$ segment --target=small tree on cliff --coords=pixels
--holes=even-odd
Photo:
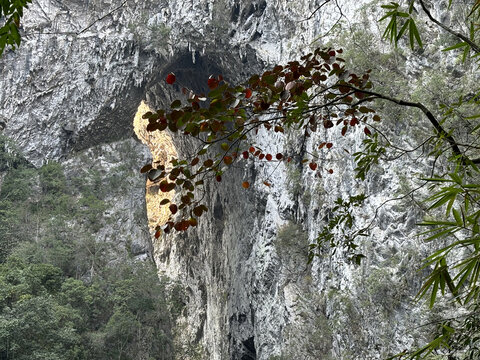
[[[398,355],[412,358],[423,357],[443,347],[443,353],[453,356],[457,350],[465,352],[472,358],[479,355],[477,338],[472,335],[480,333],[480,321],[476,315],[480,272],[480,169],[479,119],[480,89],[473,89],[454,104],[444,105],[437,111],[429,109],[422,103],[391,97],[375,91],[369,72],[357,74],[346,68],[341,49],[326,48],[317,50],[285,65],[278,65],[262,74],[254,75],[243,85],[231,85],[220,76],[211,76],[208,81],[209,94],[200,94],[180,85],[186,100],[174,100],[169,109],[162,109],[143,115],[149,122],[147,131],[172,131],[198,140],[198,150],[189,158],[175,159],[169,164],[147,164],[140,170],[158,182],[162,192],[174,191],[179,193],[176,204],[165,198],[161,204],[169,207],[171,214],[169,221],[162,227],[157,227],[156,237],[173,230],[184,231],[197,225],[200,217],[208,210],[202,198],[203,185],[208,181],[222,181],[223,174],[236,164],[247,161],[284,162],[299,161],[308,165],[309,169],[320,177],[332,174],[336,169],[323,166],[320,158],[338,145],[326,140],[317,142],[317,150],[320,155],[312,154],[299,158],[297,153],[273,152],[256,143],[253,135],[261,129],[281,135],[293,129],[307,137],[322,130],[339,132],[343,136],[356,131],[356,136],[363,136],[363,149],[353,153],[345,149],[356,161],[356,178],[364,181],[370,169],[386,160],[392,148],[399,156],[413,150],[401,148],[382,131],[381,117],[375,111],[375,102],[382,101],[398,106],[419,109],[431,126],[431,133],[420,145],[431,144],[432,150],[428,156],[434,159],[430,174],[425,176],[425,185],[430,187],[434,194],[427,199],[430,218],[421,224],[429,229],[424,234],[426,241],[446,239],[447,243],[424,261],[430,272],[418,294],[419,298],[428,296],[430,306],[434,305],[438,293],[450,292],[457,302],[473,308],[464,321],[447,320],[441,324],[441,331],[432,342],[419,350]],[[416,23],[416,6],[420,7],[431,21],[460,40],[446,50],[463,50],[463,62],[480,55],[480,48],[476,41],[480,0],[472,4],[466,21],[470,30],[468,34],[450,29],[434,18],[423,0],[409,0],[403,6],[394,2],[381,6],[386,12],[381,21],[388,20],[384,36],[396,45],[407,34],[411,48],[423,45]],[[361,203],[366,196],[360,194],[346,201],[339,199],[334,209],[336,213],[320,233],[316,243],[311,244],[310,262],[323,243],[343,248],[353,262],[359,263],[363,255],[357,252],[357,238],[368,233],[369,228],[344,232],[342,238],[334,235],[334,229],[351,229],[353,221],[350,208]],[[449,169],[438,175],[435,165],[440,158]],[[173,86],[178,86],[174,73],[169,73],[164,81]],[[247,181],[239,181],[238,186],[248,189],[251,184]],[[271,183],[265,178],[263,186],[271,187]],[[464,133],[458,135],[459,126]]]

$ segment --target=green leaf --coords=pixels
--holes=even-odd
[[[464,225],[463,220],[461,213],[457,210],[456,209],[452,209],[454,217],[458,226],[461,227]]]
[[[468,46],[469,45],[465,42],[460,42],[452,46],[448,47],[444,49],[441,50],[445,52],[447,51],[450,51],[456,49],[466,46]]]
[[[409,25],[410,21],[413,21],[410,19],[408,19],[404,24],[401,29],[397,36],[396,40],[396,44],[401,37],[402,37]]]
[[[417,42],[418,44],[422,49],[423,45],[419,33],[414,20],[412,18],[411,21],[409,23],[410,41],[410,45],[413,51],[414,47],[414,38]]]
[[[171,107],[172,109],[179,108],[181,105],[181,101],[177,99],[178,100],[176,100],[171,103]]]
[[[470,45],[466,46],[463,52],[462,59],[462,63],[465,63],[467,57],[471,49]]]

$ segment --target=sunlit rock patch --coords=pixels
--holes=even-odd
[[[154,168],[163,163],[167,168],[172,158],[177,157],[177,153],[175,149],[171,138],[164,132],[148,132],[146,128],[148,124],[148,120],[142,118],[142,115],[151,110],[142,100],[139,106],[134,119],[134,129],[135,133],[140,140],[149,147],[152,155],[152,163]],[[152,232],[156,226],[165,224],[170,214],[168,207],[160,206],[160,202],[164,199],[172,199],[174,195],[174,190],[167,193],[161,192],[158,185],[161,180],[151,181],[147,178],[146,187],[146,203],[149,227]]]

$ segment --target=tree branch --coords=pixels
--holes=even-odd
[[[321,8],[331,1],[332,0],[323,0],[325,1],[321,4],[312,12],[308,18],[301,20],[301,22],[310,20]]]
[[[428,119],[440,136],[444,137],[449,144],[454,154],[462,158],[464,160],[462,161],[471,162],[476,164],[480,164],[480,158],[476,159],[470,159],[460,150],[459,145],[456,141],[440,124],[432,113],[427,107],[420,103],[411,102],[393,98],[391,97],[374,92],[362,89],[358,89],[352,86],[348,86],[355,91],[362,92],[375,98],[386,100],[397,104],[403,106],[418,108],[425,114]]]
[[[464,35],[451,29],[433,17],[430,12],[426,6],[424,2],[424,0],[418,0],[423,10],[432,22],[433,22],[446,31],[467,43],[476,53],[480,53],[480,46],[478,45],[474,42]]]

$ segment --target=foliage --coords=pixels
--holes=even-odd
[[[19,31],[20,21],[23,16],[23,9],[28,8],[28,4],[32,2],[32,0],[0,0],[0,57],[7,45],[11,46],[12,50],[21,43],[21,37]]]
[[[136,263],[128,258],[113,264],[106,243],[95,238],[95,232],[105,224],[102,215],[108,204],[103,200],[105,193],[100,175],[94,172],[86,173],[79,185],[66,178],[63,166],[52,161],[37,169],[30,167],[20,154],[11,151],[6,154],[13,160],[7,162],[0,191],[0,295],[0,359],[6,359],[152,359],[173,359],[175,355],[172,328],[184,305],[181,289],[158,276],[152,262]]]
[[[278,229],[276,240],[276,248],[280,256],[286,265],[296,270],[304,266],[308,255],[308,233],[302,229],[301,225],[289,221]]]
[[[200,189],[207,179],[214,178],[221,182],[224,171],[238,162],[252,160],[282,162],[299,161],[308,165],[311,171],[332,174],[334,169],[322,169],[315,159],[304,158],[298,159],[298,153],[280,153],[272,154],[253,143],[250,134],[263,129],[282,135],[289,128],[301,130],[308,136],[322,129],[328,130],[337,126],[343,136],[361,126],[365,136],[372,136],[368,124],[381,120],[374,110],[366,106],[371,99],[368,91],[372,87],[368,72],[360,76],[348,71],[341,56],[342,50],[318,49],[313,53],[307,54],[300,61],[293,61],[284,66],[279,65],[261,75],[253,75],[245,85],[231,86],[221,76],[210,77],[207,84],[211,91],[207,94],[196,94],[191,90],[183,88],[188,104],[183,106],[181,100],[175,100],[171,105],[171,109],[148,112],[143,116],[149,120],[148,131],[164,131],[181,132],[199,141],[199,148],[191,159],[173,159],[171,169],[162,165],[146,164],[141,172],[147,172],[151,180],[162,179],[159,184],[162,192],[183,192],[178,205],[166,199],[161,204],[169,206],[172,215],[163,231],[184,231],[198,223],[198,218],[208,210],[193,190]],[[329,152],[334,144],[325,140],[317,146],[320,151]],[[167,74],[166,82],[173,86],[176,80],[174,74]],[[243,181],[242,186],[246,189],[250,187],[249,181]],[[272,186],[266,179],[263,185]]]
[[[30,264],[16,257],[10,257],[6,262],[0,265],[0,358],[5,359],[102,359],[110,358],[123,359],[146,358],[159,358],[157,354],[163,354],[161,359],[171,359],[173,355],[171,328],[168,305],[165,295],[165,283],[160,282],[153,267],[142,264],[136,264],[118,269],[120,274],[112,274],[103,278],[97,277],[88,283],[70,278],[64,278],[60,269],[49,264]]]
[[[402,7],[399,3],[393,2],[380,6],[388,12],[378,21],[389,19],[388,25],[386,27],[383,37],[389,40],[396,45],[403,36],[409,34],[409,45],[413,51],[416,42],[420,47],[424,47],[416,25],[416,21],[413,15],[416,10],[415,5],[420,6],[429,19],[438,26],[456,37],[460,41],[453,45],[442,50],[447,51],[463,49],[462,61],[465,62],[469,54],[473,52],[472,58],[478,57],[480,52],[480,48],[476,43],[475,35],[478,30],[478,25],[476,22],[480,15],[478,1],[473,5],[466,19],[468,34],[463,34],[448,27],[433,17],[424,0],[407,0],[407,10],[402,9]],[[448,9],[452,7],[453,0],[449,0]]]
[[[345,201],[341,198],[336,199],[335,205],[331,210],[328,223],[319,234],[315,243],[310,244],[309,263],[314,259],[314,256],[322,256],[325,243],[333,250],[332,255],[339,249],[342,249],[347,257],[348,261],[352,261],[359,266],[361,259],[366,256],[357,252],[358,244],[354,241],[360,236],[368,236],[368,228],[354,229],[355,216],[353,212],[353,208],[361,206],[366,198],[364,194],[354,196],[350,196],[348,201]],[[318,248],[318,252],[314,251]]]
[[[324,157],[313,154],[273,152],[255,143],[253,134],[263,131],[274,133],[279,137],[287,131],[296,130],[308,137],[322,129],[328,131],[337,126],[342,137],[352,133],[354,129],[362,127],[364,139],[360,150],[351,151],[344,145],[345,152],[353,155],[356,165],[356,179],[366,180],[372,167],[389,156],[396,158],[413,151],[396,146],[381,130],[380,117],[374,108],[381,102],[398,105],[402,109],[414,109],[420,111],[431,126],[431,132],[418,147],[430,147],[431,151],[427,156],[432,159],[431,175],[425,179],[434,195],[427,199],[429,217],[421,224],[432,228],[423,234],[426,241],[443,240],[448,243],[427,258],[425,265],[428,275],[417,297],[429,296],[431,307],[436,302],[438,290],[444,295],[448,289],[456,300],[464,305],[477,301],[480,266],[477,260],[479,249],[478,224],[479,220],[478,171],[479,158],[478,129],[478,100],[480,93],[474,88],[456,103],[444,104],[441,119],[423,103],[405,100],[374,90],[369,73],[357,75],[347,68],[340,49],[324,48],[315,51],[285,65],[277,65],[263,74],[253,75],[246,83],[236,86],[231,85],[220,76],[211,76],[206,84],[210,90],[207,94],[198,94],[178,83],[173,73],[165,75],[167,84],[179,87],[186,96],[185,100],[175,99],[169,108],[144,114],[149,123],[147,130],[178,132],[197,141],[198,148],[191,157],[173,160],[168,166],[147,163],[142,169],[153,180],[158,181],[162,192],[176,191],[179,204],[164,200],[161,204],[169,207],[172,215],[163,230],[166,234],[172,230],[183,231],[198,224],[199,217],[208,210],[201,192],[205,183],[213,179],[220,182],[226,170],[241,162],[258,161],[304,164],[319,177],[335,171],[330,168],[322,168],[318,159]],[[480,8],[476,1],[465,21],[467,34],[451,29],[433,17],[425,0],[410,0],[399,3],[392,2],[382,6],[386,13],[379,21],[388,20],[383,36],[396,46],[401,45],[401,39],[406,35],[411,48],[425,44],[417,24],[421,16],[418,12],[419,6],[429,20],[460,41],[444,50],[449,51],[463,50],[462,61],[468,66],[468,53],[475,59],[480,53],[476,40],[478,28],[475,24]],[[363,255],[356,252],[356,237],[368,235],[369,226],[358,230],[355,226],[354,209],[360,206],[366,195],[359,195],[348,200],[338,199],[325,227],[321,231],[316,243],[311,244],[310,262],[314,258],[315,249],[321,250],[327,243],[334,251],[339,248],[345,249],[349,259],[359,264]],[[458,332],[452,324],[444,322],[440,335],[422,349],[398,355],[414,358],[445,352],[456,338],[469,332],[460,326]],[[317,143],[318,151],[327,152],[336,144],[326,139]],[[246,190],[252,184],[242,179],[241,186]],[[268,187],[275,186],[266,179],[262,182]],[[443,216],[437,211],[441,208],[446,208]],[[156,236],[162,235],[158,226]],[[456,5],[450,0],[449,8]],[[437,167],[437,160],[443,166]]]
[[[478,338],[480,331],[476,311],[478,304],[480,265],[478,261],[480,238],[479,224],[480,220],[480,170],[477,166],[480,161],[473,156],[478,155],[478,145],[475,139],[478,135],[478,107],[480,103],[480,92],[474,89],[467,100],[462,95],[457,102],[450,105],[440,105],[443,112],[442,125],[452,127],[451,131],[446,131],[434,125],[440,136],[434,144],[434,149],[431,154],[437,158],[442,156],[445,151],[443,147],[446,142],[453,153],[448,159],[445,173],[423,179],[430,185],[429,189],[433,194],[426,199],[429,217],[419,224],[428,228],[423,234],[425,242],[439,242],[442,246],[425,259],[424,269],[431,269],[418,294],[418,298],[429,297],[429,307],[434,307],[439,291],[443,296],[450,292],[455,302],[474,310],[467,313],[464,320],[448,319],[440,323],[438,333],[431,342],[417,350],[396,355],[394,358],[427,358],[432,354],[443,354],[449,358],[456,358],[459,354],[471,359],[478,357]],[[474,58],[480,56],[480,49],[475,42],[475,34],[479,29],[474,26],[474,18],[477,18],[478,1],[473,7],[467,19],[470,23],[468,37],[446,27],[434,19],[423,1],[417,0],[429,19],[462,41],[443,50],[448,51],[463,48],[462,62],[466,63],[467,55],[472,52]],[[453,133],[470,143],[460,145],[453,137]],[[465,126],[463,133],[454,127],[460,122]],[[402,34],[392,37],[392,42],[396,43]],[[410,8],[417,2],[410,0]],[[448,7],[453,6],[451,0]]]
[[[415,21],[412,15],[414,8],[414,1],[410,1],[408,8],[408,12],[399,11],[399,4],[392,2],[389,4],[380,6],[384,9],[388,10],[386,14],[379,20],[380,22],[390,17],[390,20],[384,32],[383,37],[389,40],[397,46],[399,39],[401,39],[404,33],[409,32],[409,40],[411,48],[413,51],[416,41],[421,48],[423,46]],[[404,20],[400,23],[400,19]]]

